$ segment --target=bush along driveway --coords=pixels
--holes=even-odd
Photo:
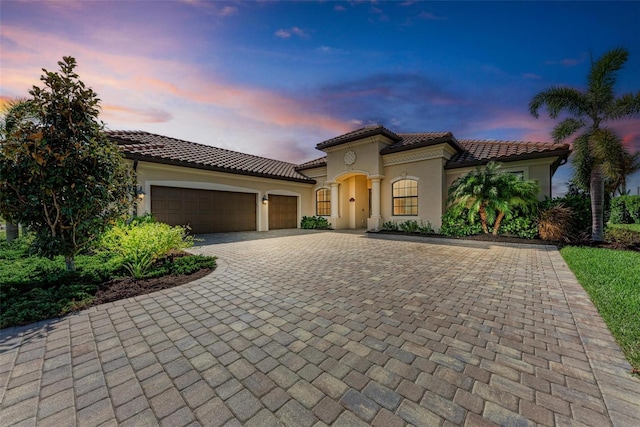
[[[190,251],[219,256],[219,267],[213,274],[186,285],[135,298],[101,305],[56,320],[0,331],[0,395],[3,426],[24,422],[41,425],[99,425],[114,421],[122,425],[267,425],[312,426],[319,422],[331,425],[514,425],[568,425],[575,422],[593,426],[640,425],[640,380],[629,374],[630,367],[597,312],[554,247],[437,240],[430,243],[370,239],[358,234],[333,232],[270,234],[254,240],[251,234],[208,236],[205,245]]]

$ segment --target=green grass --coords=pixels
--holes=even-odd
[[[608,224],[608,227],[614,228],[618,228],[627,229],[633,231],[640,232],[640,223],[636,224]]]
[[[560,252],[580,283],[587,292],[610,330],[618,342],[632,366],[640,370],[640,252],[622,251],[598,248],[576,247],[564,247]]]

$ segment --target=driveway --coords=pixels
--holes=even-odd
[[[194,425],[382,426],[499,425],[516,426],[540,425],[640,426],[640,381],[629,374],[630,367],[586,295],[553,247],[450,241],[402,241],[368,238],[360,233],[295,231],[209,235],[193,252],[219,256],[219,268],[212,275],[183,286],[86,310],[57,320],[1,331],[0,346],[1,425],[99,426]]]

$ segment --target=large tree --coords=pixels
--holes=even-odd
[[[64,255],[68,271],[75,269],[74,256],[93,241],[112,220],[126,213],[130,209],[132,198],[133,174],[116,147],[105,135],[102,122],[98,118],[100,101],[94,91],[86,87],[75,72],[76,62],[73,57],[65,57],[58,64],[61,71],[51,72],[44,69],[40,80],[44,83],[43,88],[35,86],[29,91],[30,98],[14,104],[4,115],[0,129],[0,213],[10,221],[21,224],[35,234],[35,245],[41,254],[48,256]]]
[[[599,59],[592,63],[587,78],[587,88],[583,91],[571,87],[553,86],[535,95],[529,105],[530,113],[538,119],[541,107],[546,106],[550,118],[557,119],[562,115],[562,119],[556,124],[552,132],[553,139],[558,142],[575,135],[573,142],[574,183],[590,192],[592,211],[592,241],[603,241],[603,228],[604,190],[605,180],[620,181],[620,175],[625,172],[630,159],[620,139],[612,129],[604,124],[617,119],[634,116],[640,113],[640,92],[635,94],[631,93],[616,97],[614,91],[618,71],[622,68],[628,57],[628,52],[623,48],[616,48],[606,53]]]
[[[497,235],[504,217],[511,215],[515,207],[520,207],[524,212],[528,212],[536,203],[539,189],[538,184],[534,181],[521,179],[519,176],[500,170],[501,164],[489,161],[485,168],[479,168],[455,180],[449,190],[448,203],[451,209],[456,209],[460,211],[467,209],[469,214],[469,219],[473,224],[479,216],[484,234],[490,233],[488,227],[493,224],[492,234]]]

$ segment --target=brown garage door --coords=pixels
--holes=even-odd
[[[155,186],[151,186],[151,211],[158,221],[165,222],[171,225],[190,225],[192,233],[204,233],[238,231],[256,231],[256,193],[244,193]]]
[[[269,230],[278,229],[297,228],[297,197],[293,196],[288,196],[268,195],[269,203],[268,207],[269,213]]]

